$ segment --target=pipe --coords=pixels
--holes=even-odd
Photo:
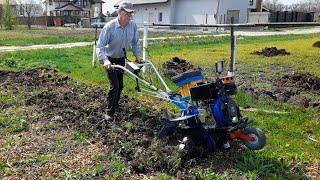
[[[209,25],[201,24],[158,24],[154,23],[150,26],[163,26],[188,27],[256,27],[265,26],[282,28],[291,27],[311,26],[320,26],[320,22],[296,22],[292,23],[289,22],[285,23],[262,23],[256,24],[252,23],[242,24],[216,24],[212,25],[208,24]]]

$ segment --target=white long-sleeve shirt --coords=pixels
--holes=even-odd
[[[127,50],[126,51],[130,48],[132,48],[133,55],[137,57],[141,55],[140,44],[138,37],[137,25],[132,21],[130,21],[128,25],[124,28],[120,26],[118,19],[119,18],[115,18],[115,19],[110,21],[105,25],[100,34],[99,39],[96,46],[96,52],[99,59],[101,63],[104,63],[107,59],[108,61],[108,56],[114,58],[119,58],[124,57],[124,54],[123,49]]]

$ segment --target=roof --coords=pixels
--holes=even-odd
[[[134,4],[150,4],[161,3],[165,3],[169,1],[167,0],[129,0]]]
[[[95,3],[106,3],[102,0],[92,0],[93,5]]]
[[[71,2],[69,3],[68,3],[62,6],[54,8],[56,9],[54,10],[61,10],[64,11],[62,10],[77,11],[82,11],[83,9],[77,6]]]
[[[136,5],[149,4],[165,3],[169,1],[170,0],[129,0],[132,4]],[[115,5],[115,7],[119,7],[118,6],[121,1],[118,1]]]
[[[9,4],[12,5],[17,5],[17,4],[16,0],[9,0]],[[0,0],[0,4],[4,4],[5,0]]]

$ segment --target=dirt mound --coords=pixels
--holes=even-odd
[[[199,68],[193,66],[191,63],[184,59],[177,57],[173,57],[173,58],[169,60],[164,63],[163,63],[162,67],[164,68],[164,72],[165,76],[171,78],[177,75],[187,71],[190,70],[199,70]]]
[[[284,49],[277,49],[276,47],[272,47],[270,48],[265,48],[261,50],[263,51],[255,51],[250,54],[256,55],[267,56],[265,57],[280,56],[289,55],[291,54]]]
[[[312,91],[319,91],[320,89],[320,78],[314,76],[308,73],[300,73],[296,72],[294,73],[285,75],[279,79],[278,78],[277,85],[288,86],[301,89],[303,90]]]
[[[247,75],[243,77],[238,76],[238,84],[240,88],[250,94],[253,98],[258,99],[271,99],[282,103],[286,102],[300,107],[309,108],[314,108],[320,112],[320,78],[312,75],[308,73],[296,72],[292,69],[273,65],[269,67],[266,67],[266,72],[273,71],[275,75],[271,76],[267,73],[262,73],[255,77],[255,79],[251,76],[252,72],[247,72]],[[255,81],[260,83],[258,86],[254,85],[251,81]],[[281,74],[285,74],[286,75],[278,76]]]
[[[320,41],[316,41],[313,45],[313,47],[315,47],[320,48]]]
[[[138,101],[127,96],[121,97],[120,103],[123,108],[122,112],[116,114],[115,122],[104,122],[104,110],[106,106],[106,94],[102,89],[89,87],[73,81],[67,76],[61,74],[54,69],[44,68],[37,68],[18,72],[11,72],[1,73],[0,84],[0,89],[5,89],[8,95],[12,95],[20,93],[24,101],[24,109],[32,108],[32,112],[37,112],[37,116],[31,120],[26,119],[32,128],[36,123],[51,124],[54,128],[47,129],[44,133],[52,133],[52,136],[36,147],[47,153],[57,153],[52,147],[46,145],[54,142],[47,142],[54,140],[55,131],[63,132],[67,132],[70,128],[75,129],[79,132],[85,132],[89,137],[89,144],[101,143],[105,146],[124,162],[125,169],[128,169],[129,175],[142,174],[148,174],[164,172],[168,174],[174,175],[179,172],[180,178],[195,179],[194,173],[190,172],[190,168],[197,167],[203,168],[209,166],[217,172],[222,172],[232,164],[232,159],[241,148],[235,144],[232,149],[223,156],[211,157],[202,147],[194,146],[191,141],[188,145],[188,149],[182,151],[178,149],[179,141],[187,134],[179,133],[174,135],[169,138],[159,141],[155,137],[165,119],[158,109],[157,103],[142,100]],[[38,141],[39,137],[38,130],[31,129],[28,133],[29,142]],[[71,157],[70,150],[60,151],[67,154],[56,155],[57,161],[63,161],[58,158]],[[36,165],[27,170],[33,173],[40,171]],[[51,170],[55,174],[65,171],[64,167]],[[30,153],[29,147],[20,146],[20,151]],[[109,171],[104,171],[94,176],[98,178],[109,173]],[[14,164],[15,168],[23,168],[23,164]],[[84,163],[93,159],[83,159]],[[72,169],[77,169],[76,165],[72,165]],[[9,108],[13,104],[9,104],[5,107]],[[8,158],[11,151],[7,151]],[[49,162],[53,165],[58,162]],[[24,115],[27,117],[34,117],[30,115]],[[37,150],[30,150],[37,153]],[[226,161],[226,157],[231,158]],[[61,167],[56,164],[55,167]]]

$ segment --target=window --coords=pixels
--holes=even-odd
[[[24,14],[24,10],[22,6],[20,6],[20,10],[18,11],[19,15],[23,16]]]
[[[49,5],[52,5],[52,0],[49,0]]]
[[[158,18],[158,22],[162,22],[163,18],[163,14],[164,13],[160,12]]]
[[[88,5],[88,1],[87,0],[83,0],[83,7],[86,7]]]
[[[249,5],[252,6],[253,6],[254,2],[254,0],[249,0]]]

